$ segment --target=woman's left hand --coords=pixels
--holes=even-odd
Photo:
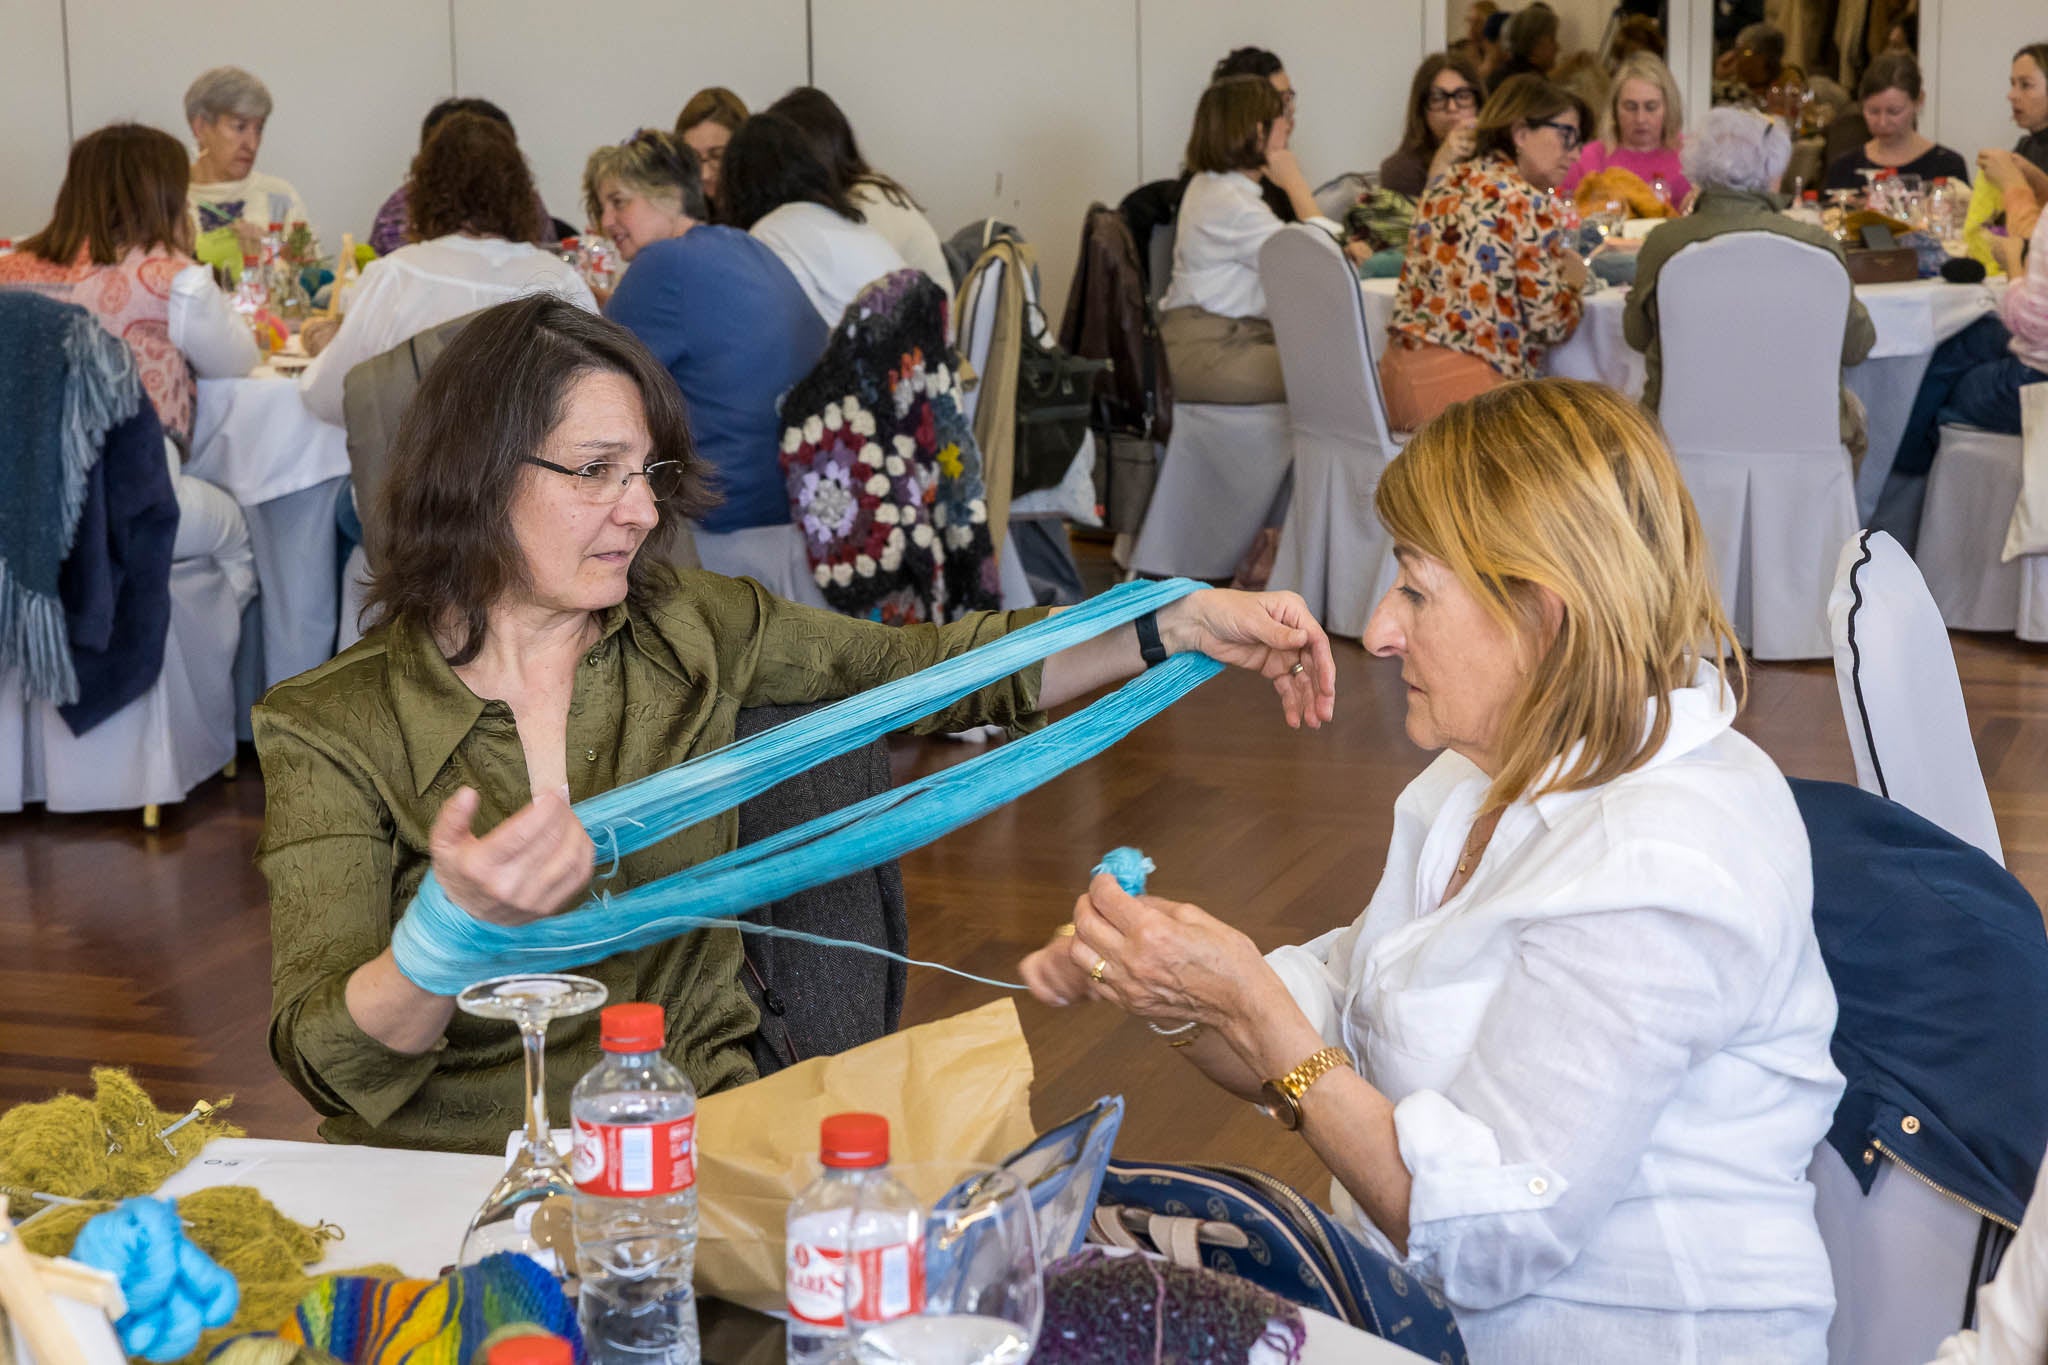
[[[1087,981],[1087,992],[1136,1016],[1159,1021],[1197,1021],[1223,1032],[1242,1012],[1247,988],[1271,974],[1260,953],[1248,936],[1195,906],[1152,896],[1130,897],[1110,875],[1100,873],[1091,880],[1088,893],[1076,901],[1073,921],[1076,932],[1066,940],[1066,954]]]
[[[1257,672],[1272,680],[1290,726],[1316,728],[1334,718],[1335,664],[1328,636],[1298,595],[1286,592],[1248,593],[1224,589],[1210,589],[1192,593],[1159,610],[1157,617],[1162,642],[1172,652],[1200,651],[1226,664]]]
[[[1978,168],[2002,190],[2024,179],[2015,164],[2019,158],[2009,149],[1993,147],[1980,150],[1977,156]]]

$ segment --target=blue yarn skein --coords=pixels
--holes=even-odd
[[[1127,894],[1136,897],[1144,894],[1149,874],[1156,870],[1156,864],[1138,849],[1126,846],[1109,850],[1093,870],[1093,874],[1107,874],[1113,877]]]
[[[138,1196],[92,1219],[81,1229],[69,1257],[115,1276],[127,1303],[127,1312],[115,1326],[125,1352],[156,1362],[173,1362],[194,1351],[204,1330],[231,1322],[240,1301],[237,1280],[186,1237],[175,1207],[169,1200]]]

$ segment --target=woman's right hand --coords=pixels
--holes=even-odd
[[[1020,963],[1021,977],[1033,995],[1043,1003],[1059,1008],[1088,997],[1090,982],[1086,970],[1074,960],[1070,947],[1074,928],[1070,922],[1052,937],[1045,946],[1026,956]]]
[[[429,840],[433,874],[450,901],[478,920],[512,927],[557,913],[582,896],[594,873],[594,846],[564,796],[546,791],[480,839],[471,832],[480,801],[477,791],[465,786],[458,790],[440,807]]]
[[[2002,191],[2009,189],[2014,183],[2024,183],[2024,177],[2018,166],[2019,157],[2009,149],[1993,147],[1980,150],[1976,158],[1979,169]]]
[[[232,225],[243,256],[260,255],[264,245],[266,229],[251,221],[237,218]]]
[[[1299,190],[1304,193],[1312,193],[1293,149],[1285,147],[1276,147],[1268,149],[1265,168],[1268,179],[1283,190]]]
[[[1566,284],[1574,291],[1584,291],[1591,275],[1584,259],[1571,249],[1565,248],[1559,252],[1559,270]]]
[[[1453,129],[1445,138],[1432,159],[1427,175],[1428,179],[1433,180],[1455,162],[1472,156],[1476,147],[1476,133],[1472,125],[1464,125]]]

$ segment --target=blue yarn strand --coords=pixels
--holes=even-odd
[[[863,944],[737,919],[746,911],[903,855],[998,808],[1105,749],[1223,668],[1202,654],[1184,654],[1154,668],[1068,718],[976,758],[623,893],[604,893],[569,912],[514,928],[478,921],[450,902],[430,871],[393,935],[394,956],[405,975],[428,991],[449,995],[492,975],[575,966],[711,926],[840,946],[1010,989],[1022,987]],[[1090,601],[912,675],[816,711],[757,736],[579,803],[574,810],[591,834],[601,864],[616,870],[619,858],[734,806],[827,758],[870,742],[1043,658],[1199,589],[1199,583],[1175,581],[1123,584]]]

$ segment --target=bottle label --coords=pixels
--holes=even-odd
[[[576,1119],[571,1171],[576,1188],[585,1193],[613,1197],[669,1195],[691,1188],[695,1182],[694,1114],[666,1122],[640,1125],[602,1124]]]
[[[849,1256],[841,1247],[790,1241],[786,1269],[787,1303],[791,1317],[818,1329],[845,1330],[845,1310],[851,1297],[857,1322],[879,1323],[921,1313],[925,1302],[925,1282],[921,1245],[914,1242],[858,1249]]]

